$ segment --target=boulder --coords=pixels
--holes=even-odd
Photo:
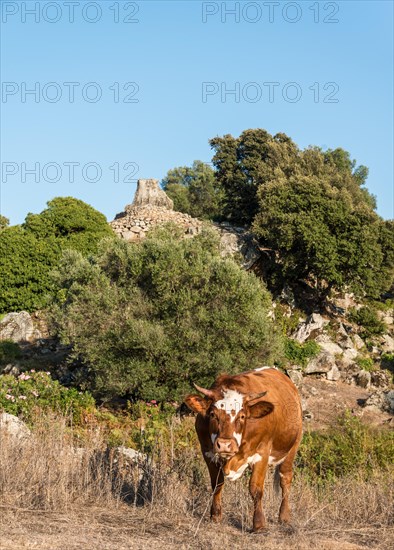
[[[287,369],[286,371],[288,376],[297,387],[301,386],[303,382],[303,376],[301,371],[297,369]]]
[[[343,353],[343,358],[345,361],[353,361],[358,355],[358,351],[353,348],[348,348],[350,349],[346,349]]]
[[[394,413],[394,390],[390,390],[388,391],[377,391],[370,395],[365,401],[363,405],[365,408],[370,409],[381,410],[385,412]]]
[[[300,323],[296,330],[291,337],[301,343],[305,342],[309,337],[322,330],[323,328],[329,321],[324,319],[321,315],[317,313],[313,313],[307,318],[305,322]]]
[[[329,372],[327,372],[326,376],[328,380],[332,381],[336,381],[340,379],[341,375],[341,374],[337,366],[335,365],[333,365],[333,366]]]
[[[33,321],[29,313],[25,311],[13,312],[7,314],[0,322],[0,340],[10,340],[17,343],[31,342],[41,338],[41,334],[34,326]]]
[[[381,341],[381,345],[383,352],[387,353],[391,353],[394,352],[394,340],[390,335],[386,334],[385,333],[382,337]]]
[[[335,365],[335,359],[332,354],[325,352],[327,351],[322,351],[318,356],[310,360],[305,369],[303,374],[311,374],[328,373]]]
[[[0,414],[0,439],[5,435],[13,438],[16,440],[22,441],[27,439],[31,437],[31,432],[24,422],[17,417],[2,411]]]
[[[390,374],[381,370],[371,371],[371,385],[378,388],[387,388],[390,386],[391,378]]]
[[[328,335],[324,334],[318,336],[315,340],[323,350],[332,355],[340,355],[343,353],[343,349],[337,344],[331,341]]]
[[[359,350],[363,348],[365,344],[363,340],[358,334],[354,334],[352,338],[353,342],[353,347],[357,350]]]

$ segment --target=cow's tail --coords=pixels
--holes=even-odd
[[[279,494],[280,486],[280,474],[279,465],[275,467],[274,474],[274,481],[273,486],[274,484],[274,490],[275,494]]]

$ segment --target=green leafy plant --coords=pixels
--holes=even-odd
[[[361,337],[366,338],[380,335],[384,333],[386,329],[384,322],[379,319],[376,311],[373,307],[369,306],[363,306],[359,310],[353,309],[351,310],[349,316],[349,320],[357,324],[362,328]]]
[[[284,351],[286,359],[291,363],[305,367],[310,359],[318,355],[320,351],[320,347],[315,341],[311,340],[304,343],[300,343],[287,337],[284,344]]]
[[[70,197],[58,197],[48,202],[45,210],[39,214],[28,214],[23,225],[6,227],[0,231],[0,312],[18,311],[22,310],[33,311],[44,307],[47,303],[47,294],[53,291],[53,285],[49,275],[50,271],[56,266],[63,250],[68,249],[76,249],[86,256],[96,251],[98,241],[105,236],[114,235],[106,220],[105,216],[84,202]]]
[[[92,396],[87,392],[81,392],[74,388],[67,388],[51,378],[49,372],[36,372],[33,370],[20,374],[17,378],[11,375],[0,375],[0,409],[6,412],[20,417],[28,422],[32,420],[39,411],[53,411],[69,415],[74,422],[81,423],[84,413],[88,412],[94,409],[95,402]]]
[[[376,370],[372,358],[366,357],[368,358],[363,357],[360,357],[356,358],[356,364],[362,369],[369,372]]]
[[[101,243],[99,254],[88,261],[75,252],[65,254],[55,275],[58,293],[52,308],[54,328],[64,342],[73,343],[74,354],[83,359],[89,367],[92,382],[89,388],[102,398],[124,395],[147,401],[182,398],[191,388],[193,380],[204,386],[209,386],[220,372],[237,373],[263,363],[272,364],[281,354],[281,339],[267,315],[271,302],[270,296],[263,284],[253,274],[245,272],[233,260],[221,258],[216,234],[208,230],[191,239],[180,238],[179,229],[162,228],[153,233],[140,244],[132,244],[119,240],[109,240]]]
[[[375,429],[364,424],[356,417],[347,412],[338,421],[336,426],[326,432],[311,431],[305,433],[296,459],[297,466],[302,469],[304,474],[315,484],[324,484],[335,480],[340,477],[351,474],[360,479],[368,479],[375,470],[380,468],[385,469],[391,468],[394,463],[394,433],[388,430]]]

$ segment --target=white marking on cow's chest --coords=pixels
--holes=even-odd
[[[258,453],[255,453],[255,454],[248,458],[247,462],[249,463],[247,464],[253,465],[262,460],[262,456]]]
[[[236,416],[243,406],[243,395],[236,390],[224,389],[222,392],[223,398],[215,402],[214,406],[220,410],[224,410],[230,417],[231,422],[233,422]]]
[[[262,460],[262,456],[258,453],[253,454],[255,455],[250,456],[244,464],[236,471],[230,470],[229,474],[225,477],[230,481],[234,481],[240,478],[244,472],[248,467],[248,466],[252,466],[256,464],[258,462]]]
[[[244,472],[247,468],[248,467],[248,463],[247,462],[241,466],[237,471],[230,470],[229,474],[227,476],[226,474],[226,479],[231,480],[229,481],[234,481],[240,478]]]
[[[270,465],[277,466],[279,465],[286,459],[287,455],[287,454],[279,460],[273,456],[270,455],[268,460],[268,464]]]

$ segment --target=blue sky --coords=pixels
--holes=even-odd
[[[40,212],[51,197],[71,195],[86,201],[112,219],[133,198],[136,177],[161,179],[171,167],[191,164],[196,158],[209,162],[212,156],[208,139],[228,133],[238,136],[245,129],[259,127],[288,134],[299,146],[344,147],[361,164],[369,166],[368,188],[377,196],[379,213],[385,218],[394,218],[393,177],[393,58],[393,5],[391,1],[297,2],[206,2],[192,1],[90,2],[74,0],[74,22],[70,22],[71,6],[64,1],[16,2],[2,0],[2,36],[1,211],[13,224],[22,222],[28,212]],[[36,95],[24,92],[34,89]],[[74,89],[74,101],[69,100]]]

